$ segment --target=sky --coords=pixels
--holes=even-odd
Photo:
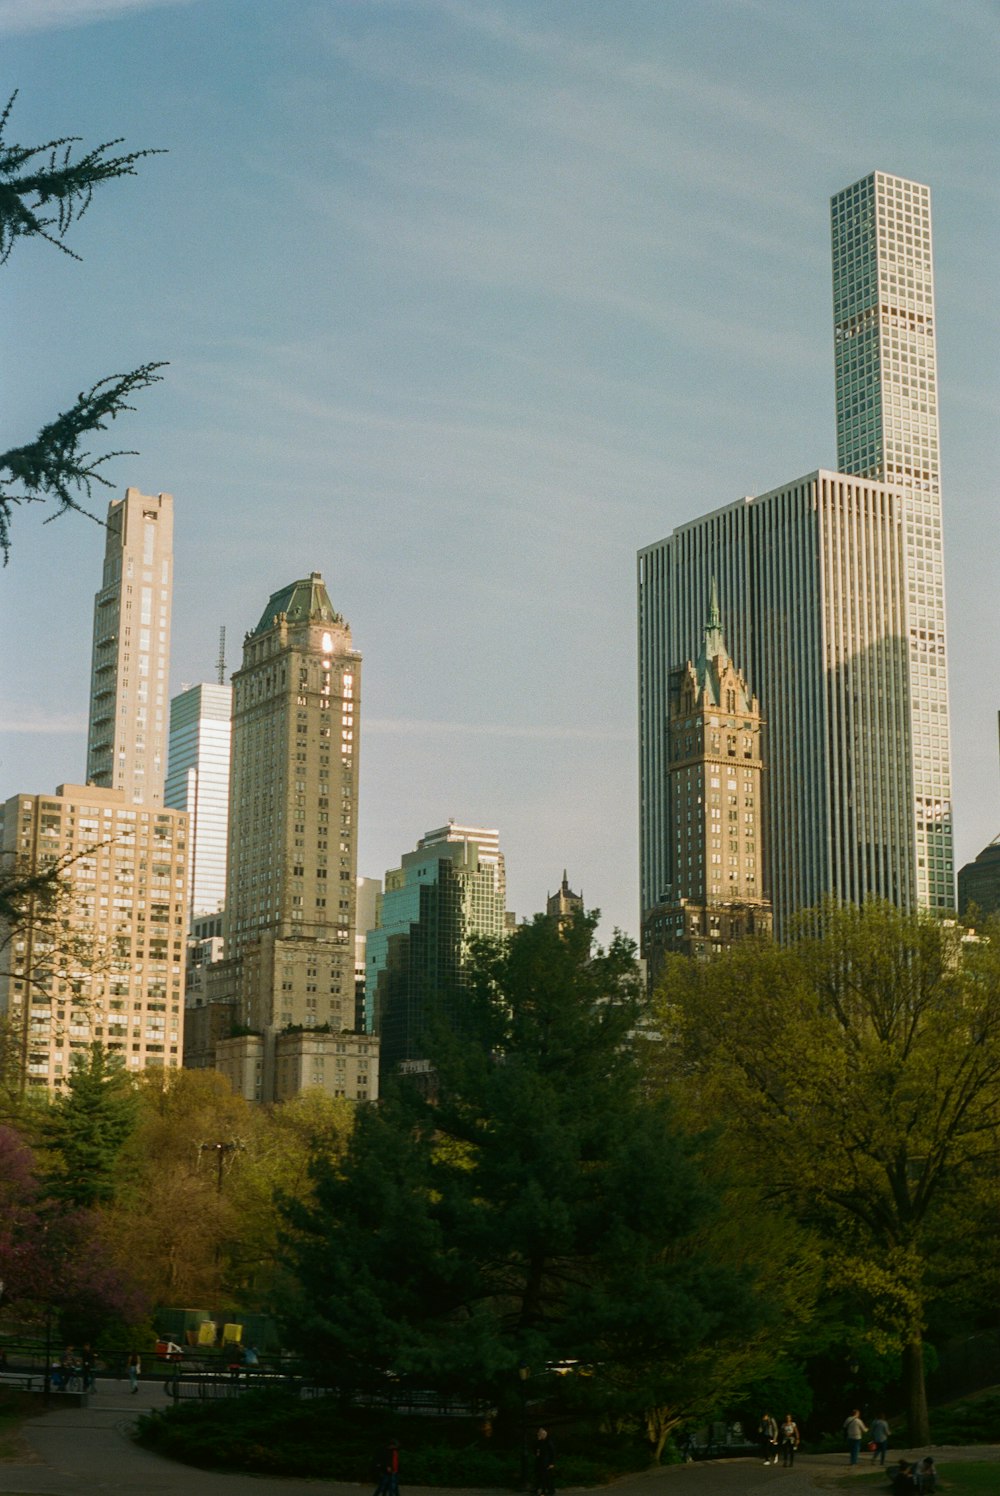
[[[997,147],[1000,16],[991,0],[837,0],[374,0],[0,0],[0,84],[18,91],[9,135],[28,144],[68,135],[164,149],[129,179],[103,187],[71,235],[80,263],[42,243],[19,243],[0,277],[1,443],[20,444],[96,379],[160,358],[170,367],[93,450],[135,448],[106,467],[114,487],[93,496],[98,514],[128,486],[175,495],[175,574],[171,690],[212,678],[223,625],[230,671],[272,591],[317,569],[363,656],[359,873],[380,878],[425,831],[450,819],[500,828],[511,909],[530,915],[567,876],[611,926],[638,935],[635,552],[697,515],[835,463],[828,198],[875,168],[930,184],[934,226],[957,868],[1000,831],[998,599]],[[0,799],[84,779],[92,597],[100,584],[104,533],[90,519],[17,513],[10,564],[0,575]]]

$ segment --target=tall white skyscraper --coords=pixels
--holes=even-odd
[[[130,487],[123,498],[109,504],[102,586],[95,599],[86,782],[123,791],[127,803],[162,806],[167,753],[167,701],[171,621],[173,496],[165,493],[151,498]]]
[[[928,189],[877,172],[833,199],[834,296],[839,474],[823,470],[695,520],[639,553],[639,632],[641,893],[644,918],[669,896],[673,883],[667,718],[669,674],[695,649],[715,575],[732,656],[740,661],[765,721],[764,818],[767,886],[780,932],[793,912],[831,892],[855,902],[876,894],[905,907],[951,908],[954,903],[942,552]]]
[[[950,907],[954,904],[949,723],[947,686],[938,412],[930,194],[927,186],[876,171],[838,194],[832,199],[832,224],[838,467],[896,485],[906,494],[902,509],[907,566],[907,638],[913,689],[911,711],[916,897],[922,907]]]
[[[232,690],[227,684],[203,683],[189,688],[171,699],[168,763],[164,803],[171,808],[187,811],[189,826],[189,877],[191,917],[220,910],[225,900],[227,856]]]

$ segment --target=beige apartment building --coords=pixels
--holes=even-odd
[[[61,865],[61,891],[52,916],[41,910],[14,933],[0,928],[0,1013],[9,1018],[25,1086],[58,1092],[69,1076],[73,1055],[99,1042],[131,1070],[180,1067],[183,1041],[184,948],[187,913],[186,814],[129,803],[125,790],[66,784],[53,795],[15,795],[0,808],[0,849],[5,867],[34,872]]]
[[[241,1035],[216,1045],[216,1068],[225,1076],[234,1091],[250,1100],[284,1102],[306,1090],[319,1089],[335,1097],[356,1101],[377,1100],[379,1040],[374,1036],[347,1032],[333,1034],[309,1029],[295,1029],[274,1035],[269,1042],[260,1034]],[[265,1094],[265,1075],[274,1076]]]
[[[168,684],[171,620],[173,499],[169,493],[151,497],[129,487],[124,497],[109,504],[102,585],[95,597],[86,778],[89,783],[122,791],[128,804],[163,806],[168,740]]]
[[[232,997],[239,1036],[218,1043],[216,1063],[243,1096],[266,1102],[282,1099],[309,1085],[348,1095],[349,1087],[338,1083],[339,1059],[352,1058],[354,1098],[375,1099],[375,1086],[358,1084],[377,1041],[354,1032],[358,771],[361,665],[347,622],[334,610],[321,575],[316,572],[275,592],[245,642],[242,667],[232,676],[233,702],[228,871],[225,916],[225,961],[221,972],[208,975],[212,999]]]

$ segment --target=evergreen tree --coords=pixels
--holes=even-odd
[[[57,1098],[44,1122],[44,1139],[49,1158],[49,1190],[54,1197],[81,1208],[107,1204],[114,1198],[118,1158],[137,1121],[137,1100],[133,1083],[118,1057],[110,1055],[99,1042],[93,1042],[86,1053],[74,1053],[66,1091]]]
[[[296,1344],[348,1388],[378,1385],[387,1373],[418,1385],[457,1389],[510,1404],[521,1367],[538,1376],[560,1366],[588,1370],[577,1384],[604,1407],[638,1412],[681,1378],[678,1368],[733,1328],[747,1328],[757,1310],[745,1268],[712,1263],[698,1234],[714,1213],[714,1198],[701,1179],[692,1144],[679,1134],[663,1094],[648,1094],[636,1052],[643,1011],[633,947],[617,934],[606,952],[593,947],[596,916],[586,916],[561,930],[558,922],[541,916],[500,943],[478,946],[460,1020],[436,1029],[433,1084],[423,1093],[403,1087],[361,1114],[342,1165],[317,1164],[315,1203],[288,1209],[300,1298],[290,1317]]]
[[[0,453],[0,547],[6,564],[10,548],[10,529],[14,507],[27,503],[55,501],[54,517],[68,510],[83,512],[95,484],[111,486],[100,470],[111,458],[133,453],[110,452],[95,458],[83,448],[84,440],[133,407],[128,402],[134,393],[158,381],[161,363],[147,363],[129,372],[100,379],[28,442]],[[79,137],[64,137],[26,146],[8,138],[14,94],[0,116],[0,263],[5,262],[20,239],[41,239],[78,258],[65,241],[67,233],[89,206],[96,186],[134,174],[138,161],[157,152],[148,150],[112,155],[117,139],[75,154]]]

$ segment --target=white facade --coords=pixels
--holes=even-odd
[[[149,497],[130,487],[123,498],[109,504],[102,586],[95,599],[86,782],[123,791],[128,803],[162,806],[167,754],[167,702],[171,622],[173,500],[170,493]]]
[[[792,912],[831,892],[856,902],[873,893],[907,908],[951,909],[954,896],[939,454],[929,191],[925,186],[875,172],[832,199],[837,441],[840,473],[822,471],[694,521],[639,554],[640,818],[642,913],[654,908],[671,882],[667,772],[667,678],[694,649],[716,574],[730,643],[765,718],[765,874],[779,932]]]
[[[187,811],[189,819],[191,917],[220,910],[225,900],[228,832],[232,691],[229,685],[203,683],[184,691],[170,701],[169,753],[164,802],[169,807]]]
[[[876,171],[832,198],[833,271],[838,462],[840,469],[893,483],[904,489],[904,543],[907,554],[907,633],[912,683],[912,740],[916,899],[922,907],[951,908],[954,904],[949,715],[948,709],[930,193],[923,185]]]
[[[856,903],[873,894],[911,908],[916,888],[912,804],[911,682],[906,637],[906,563],[902,495],[897,489],[821,470],[763,496],[744,500],[677,529],[672,536],[640,552],[638,573],[640,694],[641,890],[643,914],[670,897],[673,881],[668,725],[670,669],[689,655],[710,608],[712,577],[716,577],[729,648],[761,704],[767,769],[762,790],[766,885],[779,931],[796,909],[813,904],[830,891]]]
[[[502,855],[500,851],[498,828],[486,828],[458,825],[452,819],[447,824],[426,833],[419,840],[417,846],[419,850],[447,843],[475,843],[478,849],[480,862],[496,865],[500,863]]]

